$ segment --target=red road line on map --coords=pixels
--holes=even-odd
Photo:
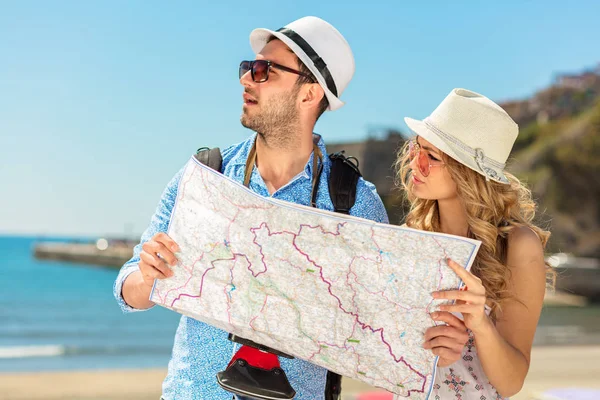
[[[264,267],[263,271],[256,273],[250,267],[249,269],[253,276],[257,277],[267,271],[267,266],[265,262],[265,256],[262,250],[262,245],[257,242],[258,236],[255,231],[265,228],[269,237],[279,235],[284,235],[286,234],[291,235],[295,238],[293,240],[299,236],[303,228],[307,227],[308,228],[315,229],[319,228],[323,234],[330,234],[334,236],[340,235],[339,230],[341,226],[345,225],[345,223],[339,223],[337,226],[337,233],[329,232],[324,230],[322,226],[313,226],[301,224],[298,233],[289,232],[289,231],[272,232],[270,228],[266,222],[262,222],[258,227],[249,228],[254,237],[253,242],[259,249],[261,256],[261,262]]]
[[[342,233],[340,233],[340,228],[346,225],[345,221],[344,223],[338,223],[336,226],[336,233],[331,232],[324,230],[324,228],[320,225],[313,226],[305,224],[301,224],[297,234],[294,234],[294,236],[298,236],[300,235],[303,228],[318,229],[320,229],[323,234],[329,234],[333,236],[338,236]]]
[[[196,259],[192,264],[191,270],[189,272],[185,266],[182,267],[191,274],[190,275],[190,276],[183,286],[169,290],[164,296],[162,302],[164,305],[167,300],[168,297],[171,292],[180,290],[186,287],[189,283],[193,276],[193,271],[195,268],[196,263],[202,260],[204,256],[204,252],[203,251],[199,258]]]
[[[263,312],[265,307],[268,300],[269,294],[265,295],[265,299],[262,307],[258,314],[254,318],[253,317],[249,323],[250,328],[254,330],[256,330],[252,325],[252,324],[259,315]]]
[[[313,359],[316,355],[320,354],[323,349],[321,346],[324,345],[326,345],[330,347],[333,347],[342,349],[342,348],[348,351],[350,351],[350,349],[348,347],[344,346],[340,346],[335,344],[331,344],[326,342],[321,341],[317,341],[317,345],[319,346],[319,350],[313,353],[308,359],[309,360]],[[358,356],[356,353],[355,354]]]
[[[358,294],[356,290],[353,290],[354,294],[353,292],[352,300],[352,304],[357,312],[358,314],[359,308],[356,303],[355,299]],[[353,289],[351,284],[349,284],[347,285]],[[356,275],[353,271],[352,274],[356,276]],[[348,276],[349,278],[349,274],[350,274],[349,272]]]
[[[175,302],[179,300],[181,297],[200,298],[202,294],[204,279],[207,273],[211,270],[215,268],[214,263],[216,260],[212,262],[211,263],[212,267],[207,269],[206,270],[203,274],[201,280],[200,288],[198,296],[196,296],[189,294],[181,294],[176,298],[172,301],[171,306],[172,307],[174,306]]]
[[[253,242],[256,246],[258,246],[261,257],[261,262],[264,267],[264,270],[255,274],[253,270],[249,268],[250,271],[254,277],[258,277],[261,274],[267,272],[267,266],[265,262],[265,256],[262,250],[262,246],[257,241],[257,235],[255,231],[260,229],[264,226],[267,230],[268,236],[271,236],[285,234],[290,234],[296,236],[292,233],[286,232],[275,233],[271,234],[271,232],[266,222],[262,222],[258,228],[249,228],[254,237]]]
[[[413,391],[418,392],[424,392],[425,384],[427,380],[426,376],[413,368],[410,364],[406,362],[402,356],[398,358],[394,355],[390,344],[384,339],[384,329],[383,327],[376,329],[369,325],[360,321],[358,315],[344,309],[341,300],[331,291],[332,284],[323,277],[323,268],[317,264],[305,253],[300,250],[297,246],[294,237],[293,245],[301,254],[305,256],[307,260],[317,268],[319,268],[321,279],[324,283],[328,285],[328,290],[331,296],[335,298],[338,301],[339,307],[344,313],[354,316],[356,322],[361,325],[362,329],[367,329],[374,333],[380,332],[379,333],[381,340],[388,348],[389,353],[396,363],[401,362],[404,364],[416,374],[424,379],[422,389]]]

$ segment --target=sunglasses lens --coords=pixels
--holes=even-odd
[[[254,82],[261,83],[266,81],[268,77],[269,63],[265,60],[255,60],[252,67],[253,71],[253,78]]]
[[[251,62],[249,61],[243,61],[240,63],[239,70],[239,78],[241,79],[243,75],[244,75],[250,70],[251,66]]]
[[[419,169],[423,176],[427,177],[429,175],[430,171],[430,166],[429,162],[427,158],[427,154],[423,151],[419,151],[418,156],[417,162]]]
[[[430,170],[430,166],[429,162],[427,158],[427,154],[421,150],[419,145],[413,141],[409,142],[408,150],[409,158],[411,161],[417,158],[416,161],[417,166],[422,175],[426,177],[429,175]]]
[[[408,153],[409,159],[412,161],[414,159],[416,152],[416,147],[414,141],[410,140],[408,144]]]

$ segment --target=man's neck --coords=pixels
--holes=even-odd
[[[313,150],[313,135],[311,130],[304,132],[298,132],[297,140],[284,146],[279,143],[271,143],[261,135],[257,135],[256,144],[256,165],[271,195],[280,188],[286,184],[303,170]]]
[[[466,237],[468,236],[468,230],[469,230],[466,213],[464,207],[457,196],[456,198],[450,199],[438,200],[440,224],[440,230],[444,233]]]

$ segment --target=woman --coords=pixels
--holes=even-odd
[[[501,107],[482,95],[463,89],[454,89],[430,116],[422,121],[406,118],[406,123],[417,136],[400,152],[397,162],[399,183],[405,191],[411,206],[405,222],[411,228],[440,232],[477,239],[483,242],[469,273],[450,259],[447,264],[465,283],[461,290],[433,292],[433,298],[453,300],[455,304],[442,306],[431,317],[441,324],[426,330],[424,346],[439,357],[431,399],[501,399],[519,393],[529,369],[531,348],[544,297],[548,269],[545,263],[543,251],[550,234],[532,223],[536,206],[529,191],[512,175],[503,170],[518,133],[518,126]]]

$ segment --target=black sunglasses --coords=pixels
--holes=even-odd
[[[306,74],[301,72],[278,64],[267,60],[256,60],[252,61],[241,61],[239,68],[239,76],[240,80],[248,71],[251,71],[251,76],[253,81],[257,83],[262,83],[268,81],[269,71],[271,68],[275,68],[284,71],[292,73],[309,78],[313,81],[312,77]]]

